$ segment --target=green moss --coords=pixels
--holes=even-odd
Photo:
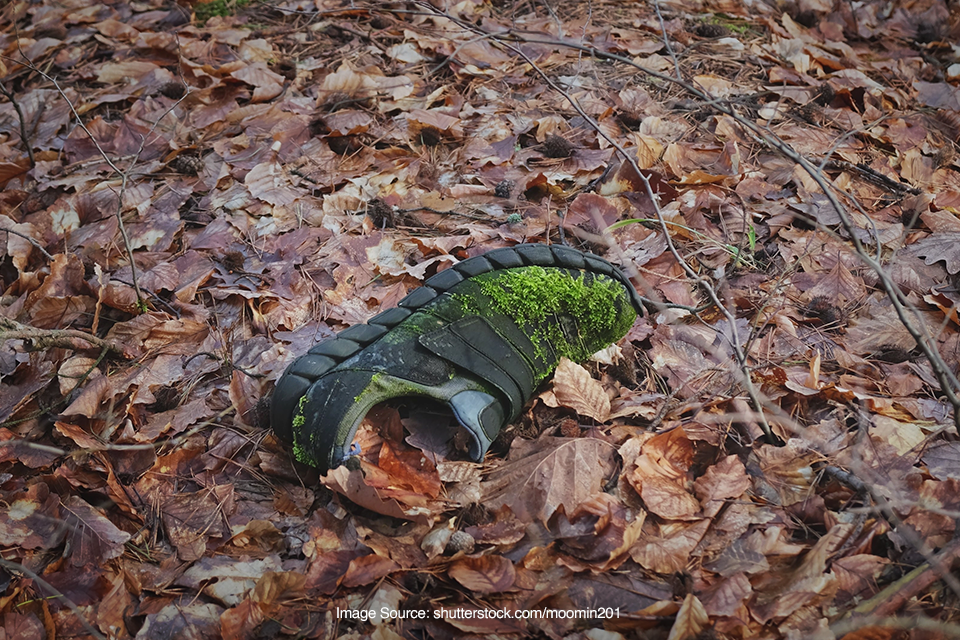
[[[427,313],[433,303],[429,304],[418,313],[413,314],[382,337],[379,342],[384,345],[393,345],[405,343],[419,336],[442,327],[446,323],[441,319]]]
[[[354,403],[356,404],[361,402],[364,400],[364,396],[368,394],[370,390],[376,388],[379,384],[380,379],[382,376],[382,374],[378,372],[371,377],[369,385],[364,388],[361,393],[354,397]]]
[[[308,396],[304,395],[300,399],[297,406],[292,423],[293,439],[294,440],[293,449],[294,456],[297,461],[314,467],[318,466],[317,462],[305,446],[302,439],[312,437],[305,433],[303,428],[305,423],[304,411]]]
[[[558,356],[563,356],[577,362],[584,361],[597,351],[623,337],[636,320],[636,313],[622,284],[606,276],[582,272],[575,276],[567,270],[532,266],[491,272],[475,278],[486,301],[481,301],[472,296],[455,296],[464,307],[465,312],[483,315],[488,304],[497,312],[507,316],[527,332],[536,349],[538,358],[547,358],[545,344],[551,345]],[[549,363],[550,370],[537,372],[538,381],[548,376],[556,362]],[[573,320],[573,326],[564,331],[563,316]]]
[[[207,2],[202,2],[193,7],[198,23],[202,25],[209,19],[216,16],[221,17],[225,17],[234,14],[248,5],[251,0],[214,0]]]

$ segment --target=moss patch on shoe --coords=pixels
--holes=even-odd
[[[295,459],[299,462],[314,467],[318,466],[317,462],[301,440],[304,436],[304,427],[306,420],[304,414],[305,406],[307,402],[307,396],[303,395],[300,399],[294,414],[292,424],[294,437],[293,440],[293,451]]]
[[[623,285],[615,280],[597,273],[588,281],[586,272],[581,272],[575,276],[568,270],[530,266],[491,272],[475,278],[484,296],[495,311],[511,318],[519,327],[528,329],[539,358],[548,353],[543,345],[548,342],[557,354],[578,362],[588,359],[592,354],[623,337],[634,323],[637,314]],[[460,296],[454,294],[467,312],[482,316],[486,310],[484,303],[471,296]],[[579,330],[577,336],[569,336],[564,332],[560,318],[564,314],[576,320]],[[550,371],[537,373],[541,381],[552,372],[552,366]]]

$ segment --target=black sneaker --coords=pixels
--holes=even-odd
[[[503,426],[516,419],[541,382],[553,372],[562,355],[579,363],[625,335],[643,309],[641,299],[624,274],[604,259],[563,246],[524,244],[495,250],[461,262],[430,278],[396,306],[313,347],[287,369],[276,385],[271,407],[271,424],[280,438],[293,444],[295,458],[324,472],[341,464],[349,455],[358,426],[372,406],[391,398],[421,396],[447,403],[472,437],[468,453],[479,462]]]

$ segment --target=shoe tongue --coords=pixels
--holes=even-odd
[[[470,448],[469,454],[476,461],[480,461],[485,453],[489,448],[504,422],[504,417],[502,407],[499,401],[488,393],[475,390],[464,390],[451,397],[448,403],[459,423],[470,432],[473,438]]]

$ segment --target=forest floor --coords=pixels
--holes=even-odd
[[[581,640],[731,638],[907,638],[960,636],[960,441],[956,427],[960,404],[960,163],[960,10],[939,0],[797,0],[777,6],[755,1],[345,0],[220,0],[187,8],[162,0],[11,0],[0,15],[0,638],[564,638]],[[325,476],[296,463],[265,422],[270,393],[283,369],[313,344],[392,306],[426,278],[466,257],[522,242],[563,243],[600,254],[622,267],[645,297],[663,302],[598,362],[564,365],[478,465],[452,449],[420,453],[429,433],[450,421],[415,404],[377,407],[366,420],[360,463]]]

